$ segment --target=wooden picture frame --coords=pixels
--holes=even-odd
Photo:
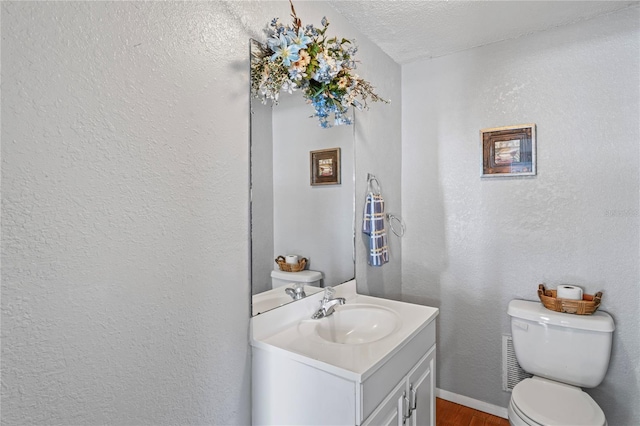
[[[480,130],[480,136],[482,151],[482,177],[530,176],[535,176],[537,172],[536,167],[536,124],[525,124],[512,126],[484,129]]]
[[[341,183],[340,162],[340,148],[333,148],[329,149],[310,151],[310,183],[312,186],[321,185],[333,185]]]

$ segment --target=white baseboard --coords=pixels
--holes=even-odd
[[[506,419],[508,418],[508,409],[468,397],[444,390],[436,388],[435,393],[436,397],[459,404]]]

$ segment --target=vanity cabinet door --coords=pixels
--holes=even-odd
[[[428,426],[435,425],[435,399],[434,395],[435,383],[435,345],[430,350],[410,372],[407,378],[407,388],[406,393],[409,401],[410,411],[410,415],[406,423],[411,426]]]
[[[402,380],[391,392],[385,399],[362,424],[362,426],[403,426],[403,399],[406,393],[406,380]]]
[[[361,426],[376,426],[380,425],[391,426],[435,426],[435,344],[430,349],[388,395],[366,420]]]

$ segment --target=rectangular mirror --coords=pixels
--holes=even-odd
[[[280,269],[275,261],[277,256],[295,255],[308,260],[305,270],[318,271],[323,275],[320,282],[304,286],[306,295],[319,291],[325,286],[333,286],[353,279],[355,275],[354,249],[355,197],[354,173],[355,155],[353,124],[326,128],[320,127],[317,119],[312,117],[314,110],[297,91],[291,94],[282,93],[277,105],[265,104],[251,96],[251,152],[251,254],[252,316],[294,301],[294,296],[285,292],[298,280],[314,279],[289,272],[283,280],[275,279],[280,285],[273,286],[272,271]],[[336,173],[330,166],[340,167],[338,184],[312,185],[313,160],[312,152],[339,148],[339,162],[333,161],[324,174]]]

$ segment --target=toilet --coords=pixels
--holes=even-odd
[[[611,315],[597,310],[593,315],[575,315],[548,310],[539,302],[513,300],[509,303],[507,312],[511,319],[512,341],[517,361],[524,370],[534,376],[520,382],[514,387],[508,409],[509,423],[514,426],[546,426],[550,425],[603,426],[607,425],[603,411],[598,405],[582,388],[592,388],[598,386],[604,378],[608,368],[615,325]]]
[[[273,289],[284,286],[292,286],[297,283],[302,283],[306,286],[311,286],[320,287],[320,283],[323,277],[322,273],[318,271],[306,270],[295,272],[287,272],[279,270],[274,270],[271,272],[272,284]]]

